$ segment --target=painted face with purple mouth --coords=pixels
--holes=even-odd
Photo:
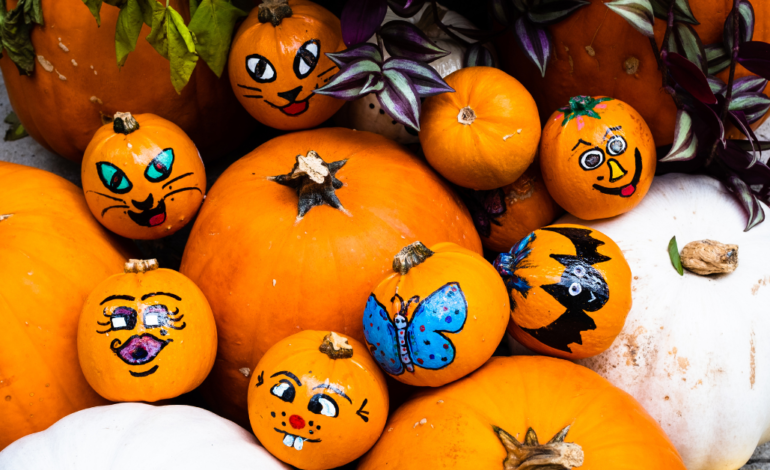
[[[173,341],[172,339],[164,340],[159,339],[150,334],[146,333],[141,335],[132,335],[122,346],[119,339],[112,340],[110,347],[123,362],[130,365],[137,366],[146,364],[153,360],[167,344]],[[137,377],[142,377],[150,375],[159,369],[157,365],[145,372],[139,372],[129,371],[132,376]]]

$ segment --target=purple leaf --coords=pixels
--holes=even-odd
[[[383,71],[384,80],[384,88],[377,94],[378,100],[382,108],[396,121],[417,131],[420,131],[420,123],[421,101],[415,88],[407,76],[396,70]]]
[[[674,20],[678,22],[682,22],[696,25],[700,24],[693,15],[689,5],[688,0],[674,0]],[[651,4],[656,17],[665,20],[667,19],[670,0],[651,0]]]
[[[494,67],[494,60],[489,50],[480,43],[476,43],[467,48],[464,54],[463,63],[463,67],[483,66]]]
[[[360,59],[343,66],[338,73],[333,76],[329,83],[320,88],[315,90],[316,94],[328,95],[340,99],[351,101],[356,99],[362,96],[362,90],[372,81],[371,76],[379,76],[381,73],[380,65],[368,59]]]
[[[746,168],[750,168],[755,165],[755,164],[761,156],[761,149],[758,148],[756,144],[757,140],[756,136],[750,126],[743,111],[729,111],[728,114],[730,120],[748,139],[752,146],[752,160]]]
[[[509,26],[512,18],[514,18],[514,15],[510,8],[510,4],[509,0],[491,0],[491,6],[492,14],[495,20],[504,26]],[[520,13],[524,13],[524,10],[520,10],[519,14]]]
[[[695,134],[691,115],[686,110],[679,110],[677,114],[677,119],[675,128],[674,141],[671,149],[667,155],[659,161],[661,162],[686,161],[693,159],[696,155],[698,147],[698,140]]]
[[[520,47],[531,61],[537,66],[543,76],[545,75],[546,67],[552,53],[550,35],[547,29],[542,28],[535,25],[522,16],[515,22],[515,37]]]
[[[715,75],[730,66],[731,56],[721,43],[716,43],[704,47],[708,66],[708,74]]]
[[[348,47],[352,45],[365,42],[373,35],[384,19],[387,11],[387,0],[348,0],[345,5],[342,11],[340,20],[343,40]]]
[[[394,57],[404,57],[409,59],[428,63],[445,56],[449,55],[449,52],[440,48],[427,37],[427,35],[414,25],[405,21],[399,20],[387,22],[380,30],[380,35],[384,42],[385,47],[389,54]]]
[[[689,93],[698,100],[707,104],[716,104],[717,100],[710,88],[705,75],[698,66],[680,54],[661,51],[661,57],[668,67],[669,71],[676,82]]]
[[[738,58],[738,62],[747,69],[753,73],[766,79],[770,79],[770,45],[764,42],[754,41],[750,41],[742,44],[739,49]]]
[[[644,35],[651,38],[654,37],[653,24],[654,26],[654,13],[649,0],[617,0],[610,2],[604,4],[619,15],[638,31]]]
[[[475,40],[484,41],[488,41],[497,36],[500,32],[493,31],[489,31],[467,28],[458,27],[453,25],[446,25],[448,28],[462,36]]]
[[[686,106],[687,111],[693,119],[693,124],[701,145],[710,149],[711,145],[717,140],[721,142],[723,147],[725,144],[725,134],[724,125],[719,117],[714,110],[710,107],[697,100],[691,100],[691,107]]]
[[[722,80],[717,77],[712,75],[707,77],[707,80],[709,84],[710,88],[715,95],[722,94],[726,93],[727,86]]]
[[[382,68],[383,72],[394,70],[406,75],[410,80],[414,87],[417,93],[421,97],[428,97],[447,92],[454,92],[455,90],[448,86],[437,72],[431,66],[421,63],[401,58],[390,58],[384,63]]]
[[[578,9],[591,3],[583,0],[539,0],[541,1],[532,2],[527,14],[530,21],[541,26],[548,25],[561,21],[569,16]],[[619,0],[622,1],[639,1],[637,0]],[[649,14],[652,15],[651,9]]]
[[[486,193],[483,198],[484,203],[483,203],[485,211],[492,217],[498,217],[504,214],[507,210],[504,191],[501,189],[497,189],[486,191],[479,191],[483,194]],[[493,219],[492,221],[498,225],[500,225],[500,223]]]
[[[751,41],[753,35],[755,20],[754,11],[750,2],[746,0],[739,0],[737,9],[733,8],[725,20],[723,34],[723,41],[725,49],[729,52],[733,50],[734,35],[733,20],[735,14],[738,14],[739,36],[739,45],[747,41]]]
[[[752,151],[750,142],[744,140],[740,141],[730,140],[725,148],[718,148],[717,153],[720,159],[729,167],[740,176],[743,181],[750,185],[757,184],[770,184],[770,168],[764,163],[758,160],[749,170],[749,166],[754,158],[751,154]],[[761,149],[765,143],[759,141],[756,146]]]
[[[736,95],[734,94],[729,107],[730,111],[741,111],[746,114],[747,121],[751,124],[763,116],[770,108],[770,98],[760,92],[754,93],[744,93]]]
[[[744,231],[748,231],[763,221],[765,217],[764,212],[759,202],[746,183],[739,178],[736,174],[729,172],[723,182],[726,186],[736,197],[748,215],[748,219],[746,227]]]
[[[733,147],[741,149],[741,150],[750,151],[752,150],[752,145],[745,140],[731,139],[727,141],[727,147]],[[770,150],[770,141],[756,141],[756,146],[762,150]]]
[[[387,0],[388,5],[393,13],[403,18],[409,18],[413,16],[423,7],[425,0]],[[356,0],[348,0],[352,2]]]
[[[754,75],[749,75],[747,76],[736,79],[733,84],[733,96],[744,93],[762,92],[766,87],[768,80]]]
[[[703,44],[692,26],[684,23],[675,23],[669,38],[667,45],[669,53],[675,52],[682,55],[695,64],[699,66],[705,74],[708,70],[708,62]]]
[[[326,54],[335,64],[341,67],[351,62],[364,58],[369,59],[377,63],[382,63],[383,58],[379,48],[371,44],[361,44],[340,52]]]
[[[378,92],[382,90],[384,86],[384,82],[382,79],[381,75],[371,74],[368,77],[366,82],[359,92],[360,97],[361,96],[374,92]]]

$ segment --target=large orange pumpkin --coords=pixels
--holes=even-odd
[[[38,59],[32,77],[20,76],[17,67],[5,53],[0,61],[0,65],[13,109],[30,135],[48,149],[68,159],[79,162],[94,133],[104,124],[103,117],[111,117],[117,112],[152,113],[174,122],[193,138],[204,158],[214,158],[236,148],[256,125],[234,98],[226,77],[219,79],[201,60],[187,85],[179,95],[170,82],[170,62],[158,54],[145,39],[150,30],[146,25],[142,28],[135,51],[130,54],[124,66],[119,69],[116,62],[115,37],[119,9],[105,3],[101,9],[101,28],[97,25],[87,6],[80,0],[40,0],[45,26],[33,26],[31,37]],[[189,21],[189,6],[186,0],[171,0],[170,4]],[[18,0],[8,0],[7,9],[15,8]]]
[[[494,357],[474,374],[450,385],[422,393],[401,407],[391,416],[381,439],[361,461],[358,470],[377,470],[388,468],[407,470],[450,468],[457,470],[493,469],[628,470],[648,469],[665,470],[686,470],[683,462],[663,430],[636,400],[591,370],[564,360],[544,357]]]
[[[78,365],[76,338],[79,311],[91,290],[110,275],[120,272],[128,254],[91,215],[80,189],[52,173],[0,161],[0,291],[0,318],[2,325],[0,333],[0,449],[28,434],[44,430],[62,417],[85,408],[107,403],[87,383]]]
[[[211,189],[203,205],[186,246],[180,270],[200,286],[210,302],[216,319],[219,338],[218,356],[207,387],[211,402],[225,415],[244,422],[246,415],[246,390],[249,372],[274,343],[303,329],[332,330],[363,341],[363,309],[374,286],[390,271],[393,257],[404,245],[419,240],[429,245],[448,240],[479,253],[482,247],[466,208],[445,182],[417,157],[389,139],[372,133],[342,129],[324,129],[295,133],[273,139],[230,166]]]

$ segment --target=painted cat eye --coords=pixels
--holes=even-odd
[[[330,417],[337,417],[339,412],[338,406],[335,400],[331,397],[325,394],[316,394],[311,398],[308,406],[308,410],[315,414],[319,414]]]
[[[270,391],[272,395],[277,397],[286,402],[291,403],[294,401],[295,395],[295,389],[293,385],[286,379],[282,379],[279,383],[273,386]]]
[[[275,69],[268,59],[258,54],[253,54],[246,57],[246,65],[247,71],[253,80],[259,83],[267,83],[275,81],[277,75]]]
[[[302,79],[308,76],[315,68],[318,62],[320,51],[320,40],[312,39],[303,44],[298,50],[294,61],[293,68],[295,73],[298,78]]]
[[[112,192],[118,194],[124,194],[132,190],[133,185],[122,170],[108,162],[97,162],[97,173],[104,186]]]
[[[174,153],[173,149],[169,148],[164,150],[148,164],[144,174],[146,179],[152,182],[159,182],[168,178],[171,174],[174,161]]]

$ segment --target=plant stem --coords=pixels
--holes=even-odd
[[[650,42],[658,64],[658,68],[661,72],[662,76],[662,86],[665,91],[670,94],[675,103],[677,109],[682,109],[683,105],[676,94],[673,87],[669,85],[668,69],[666,64],[661,58],[662,51],[668,52],[667,44],[674,26],[674,10],[675,0],[669,0],[669,7],[667,15],[667,19],[666,28],[660,50],[658,48],[655,38],[649,38]]]

